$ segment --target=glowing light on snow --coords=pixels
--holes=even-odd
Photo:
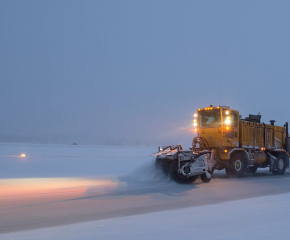
[[[81,197],[86,196],[89,189],[93,189],[98,190],[98,194],[103,194],[114,189],[118,188],[120,183],[115,181],[115,179],[98,179],[76,178],[24,178],[20,179],[1,179],[0,184],[1,188],[0,197],[7,196],[23,195],[48,194],[57,194],[61,193],[59,197],[63,197],[69,195],[75,197]]]

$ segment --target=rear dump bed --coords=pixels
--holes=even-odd
[[[240,120],[239,123],[239,146],[243,148],[250,148],[255,147],[273,149],[273,148],[280,149],[285,148],[286,131],[285,127],[276,126],[268,124],[251,122]]]

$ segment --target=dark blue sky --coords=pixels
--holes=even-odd
[[[4,140],[52,142],[78,142],[111,144],[170,143],[188,142],[193,136],[189,129],[192,123],[192,115],[197,109],[213,105],[228,105],[237,110],[245,117],[250,113],[254,114],[261,113],[263,122],[274,119],[281,125],[290,120],[289,107],[290,71],[289,64],[290,54],[289,1],[116,1],[4,1],[0,2],[0,69],[1,77],[0,112],[0,139]]]

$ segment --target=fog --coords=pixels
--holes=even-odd
[[[290,102],[288,95],[290,85],[289,50],[290,30],[289,1],[112,1],[9,1],[3,0],[0,9],[0,90],[0,142],[69,143],[111,145],[144,145],[188,143],[195,136],[192,132],[192,118],[197,108],[225,105],[239,111],[242,116],[260,113],[264,122],[274,119],[279,126],[290,120],[288,107]]]

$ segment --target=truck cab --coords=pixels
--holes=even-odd
[[[239,112],[228,107],[220,107],[222,106],[215,107],[211,106],[203,109],[198,109],[198,112],[196,120],[196,131],[199,137],[205,138],[209,145],[210,149],[215,149],[217,157],[220,159],[228,159],[228,152],[234,148],[239,147]]]

